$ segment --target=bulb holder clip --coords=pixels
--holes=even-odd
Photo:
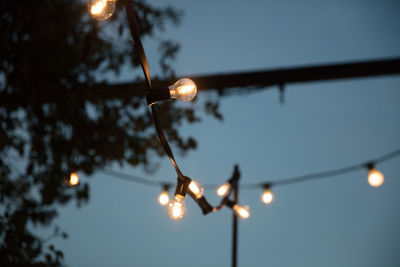
[[[189,194],[192,198],[200,207],[203,213],[203,215],[205,215],[213,211],[213,208],[203,196],[199,198],[197,198],[195,194],[194,194],[189,190],[188,192]]]
[[[369,170],[371,170],[375,168],[375,163],[373,162],[369,162],[365,164],[365,167]]]
[[[147,104],[150,106],[158,102],[167,100],[171,99],[169,88],[157,88],[155,89],[147,90],[146,95]]]
[[[231,200],[227,198],[225,199],[223,204],[233,209],[233,207],[235,204],[235,202],[231,201]]]
[[[270,189],[272,185],[271,183],[266,183],[262,184],[262,185],[264,189],[265,190]]]
[[[163,184],[162,186],[163,190],[168,192],[169,191],[170,185],[168,184]]]
[[[183,179],[180,179],[178,176],[177,182],[177,186],[175,191],[175,195],[180,195],[184,197],[185,197],[188,191],[189,184],[191,183],[191,179],[189,177],[183,176]]]

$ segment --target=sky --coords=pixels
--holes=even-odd
[[[202,123],[182,126],[179,132],[184,136],[194,136],[198,142],[198,150],[176,157],[184,174],[204,184],[222,184],[231,175],[234,164],[239,164],[242,183],[273,181],[289,177],[337,168],[363,162],[400,148],[400,76],[380,77],[287,85],[285,92],[285,104],[280,104],[277,88],[250,94],[224,97],[220,99],[220,108],[225,120],[219,121],[204,115]],[[280,68],[318,64],[400,57],[400,1],[326,1],[287,1],[283,0],[265,1],[186,1],[158,0],[149,2],[159,5],[170,4],[185,11],[179,28],[170,27],[161,34],[180,42],[181,49],[173,66],[178,76]],[[275,201],[268,206],[260,202],[261,190],[240,190],[240,203],[250,205],[251,218],[239,221],[239,266],[256,266],[394,267],[400,265],[400,208],[400,157],[376,166],[385,174],[385,183],[379,188],[371,188],[367,182],[367,171],[363,170],[332,178],[273,188]],[[60,209],[57,224],[69,234],[68,240],[56,240],[56,245],[64,252],[67,266],[231,266],[231,254],[232,210],[224,209],[217,213],[204,216],[192,200],[187,200],[187,213],[181,221],[172,221],[156,200],[161,189],[132,183],[98,173],[90,177],[81,176],[81,180],[91,184],[89,203],[78,209],[74,203]],[[154,159],[160,165],[158,171],[150,176],[139,169],[123,168],[121,172],[149,177],[149,179],[175,181],[176,177],[168,157]],[[156,41],[145,38],[144,45],[152,73],[159,74]],[[217,204],[219,199],[213,190],[206,190],[205,195],[212,204]],[[197,105],[208,98],[218,97],[214,94],[199,92]],[[138,74],[126,69],[120,80],[131,80]]]

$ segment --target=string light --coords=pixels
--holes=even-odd
[[[171,99],[177,99],[183,101],[188,101],[192,100],[195,96],[197,92],[197,87],[195,83],[190,79],[186,78],[182,78],[172,85],[167,88],[163,88],[153,89],[146,92],[146,97],[148,105],[152,105],[158,102]]]
[[[116,3],[117,0],[88,0],[87,3],[88,8],[90,13],[92,17],[98,20],[105,20],[109,18],[113,15],[115,9]]]
[[[178,220],[182,219],[186,211],[186,208],[184,200],[187,192],[187,190],[192,181],[189,177],[178,177],[178,180],[175,192],[175,196],[174,197],[167,205],[167,214],[171,219]]]
[[[170,86],[169,85],[169,90],[171,97],[171,98],[175,98],[182,101],[191,101],[195,96],[197,92],[197,87],[195,83],[191,80],[187,78],[185,78],[178,80],[174,85]]]
[[[227,198],[224,198],[222,205],[219,207],[217,207],[217,210],[224,206],[224,205],[233,209],[236,214],[241,218],[246,219],[250,217],[250,210],[249,206],[243,206],[239,205],[232,201]]]
[[[369,168],[368,179],[368,183],[373,187],[379,187],[383,184],[384,180],[384,176],[383,173],[378,170],[374,168],[374,163],[368,163],[367,166],[368,170]]]
[[[189,185],[189,189],[198,199],[202,197],[204,192],[204,188],[201,186],[199,182],[192,180],[190,184]]]
[[[76,186],[79,182],[79,176],[76,172],[72,172],[69,177],[70,178],[66,179],[66,184],[69,186]]]
[[[241,188],[246,189],[256,189],[263,188],[264,190],[261,196],[262,202],[268,204],[274,201],[274,196],[271,190],[271,187],[286,185],[304,182],[317,179],[326,178],[330,178],[344,174],[367,168],[369,169],[368,181],[371,186],[380,186],[384,181],[384,177],[381,172],[374,168],[375,164],[384,162],[400,155],[400,149],[398,149],[380,157],[374,159],[367,163],[357,164],[332,170],[304,175],[291,178],[281,179],[272,183],[271,182],[243,184],[242,183]],[[250,214],[249,209],[238,205],[234,210],[233,208],[234,204],[228,205],[229,201],[226,200],[227,196],[231,190],[233,177],[226,183],[219,187],[213,184],[205,185],[210,189],[218,187],[217,192],[219,195],[226,194],[221,205],[214,207],[210,206],[203,196],[204,192],[203,186],[202,186],[196,181],[191,180],[187,177],[186,183],[190,181],[188,185],[189,191],[202,210],[204,214],[217,211],[225,205],[230,207],[240,216],[245,218],[248,212],[247,218]],[[125,174],[110,170],[105,170],[103,172],[118,178],[150,186],[172,186],[166,181],[156,181],[141,177]],[[178,219],[182,218],[186,210],[182,197],[178,196],[178,199],[174,198],[170,203],[170,213],[172,219]],[[177,188],[181,188],[183,190],[182,182],[178,182]]]
[[[242,206],[235,204],[233,207],[233,209],[239,217],[244,218],[242,219],[246,219],[250,217],[250,210],[249,206]]]
[[[159,196],[158,199],[159,203],[163,206],[167,205],[169,201],[169,196],[168,191],[169,187],[168,185],[164,185],[163,190]]]
[[[178,220],[182,219],[186,211],[186,208],[184,200],[184,196],[178,194],[176,195],[175,195],[174,199],[169,202],[167,206],[167,214],[171,219]]]
[[[262,202],[266,204],[269,204],[273,202],[274,198],[274,196],[270,189],[270,184],[266,184],[265,186],[264,184],[264,191],[261,197]]]
[[[224,196],[228,195],[228,194],[230,190],[231,186],[230,182],[228,182],[218,187],[216,191],[218,196]]]

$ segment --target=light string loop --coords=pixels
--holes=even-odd
[[[131,5],[130,0],[123,0],[127,16],[129,26],[132,37],[134,41],[134,50],[139,58],[141,65],[145,78],[147,87],[146,92],[152,91],[149,65],[143,47],[138,30],[137,17],[135,12]],[[161,125],[157,107],[156,108],[156,104],[151,105],[152,115],[153,120],[156,130],[157,134],[166,154],[167,154],[173,164],[179,179],[184,179],[183,175],[178,166],[168,142]]]
[[[140,60],[141,65],[146,81],[147,88],[145,93],[148,94],[152,90],[149,66],[145,52],[143,48],[138,30],[137,23],[137,16],[134,10],[131,5],[130,0],[123,0],[128,20],[130,30],[132,37],[134,41],[134,49],[136,53]],[[151,105],[152,116],[155,128],[160,141],[162,145],[164,150],[168,156],[172,163],[178,176],[178,187],[180,182],[186,183],[192,179],[184,176],[179,168],[172,151],[170,147],[167,139],[162,128],[158,111],[157,104],[155,103]],[[190,190],[188,190],[189,194],[201,208],[204,215],[210,212],[214,209],[207,201],[203,196],[198,197]],[[187,189],[185,187],[185,192]]]

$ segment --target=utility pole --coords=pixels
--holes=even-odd
[[[233,211],[233,217],[232,248],[232,267],[237,267],[237,255],[238,235],[238,216],[235,211],[234,213]],[[239,183],[240,173],[238,167],[239,166],[235,166],[234,176],[235,178],[232,183],[233,196],[233,200],[234,204],[237,204],[239,200]]]

